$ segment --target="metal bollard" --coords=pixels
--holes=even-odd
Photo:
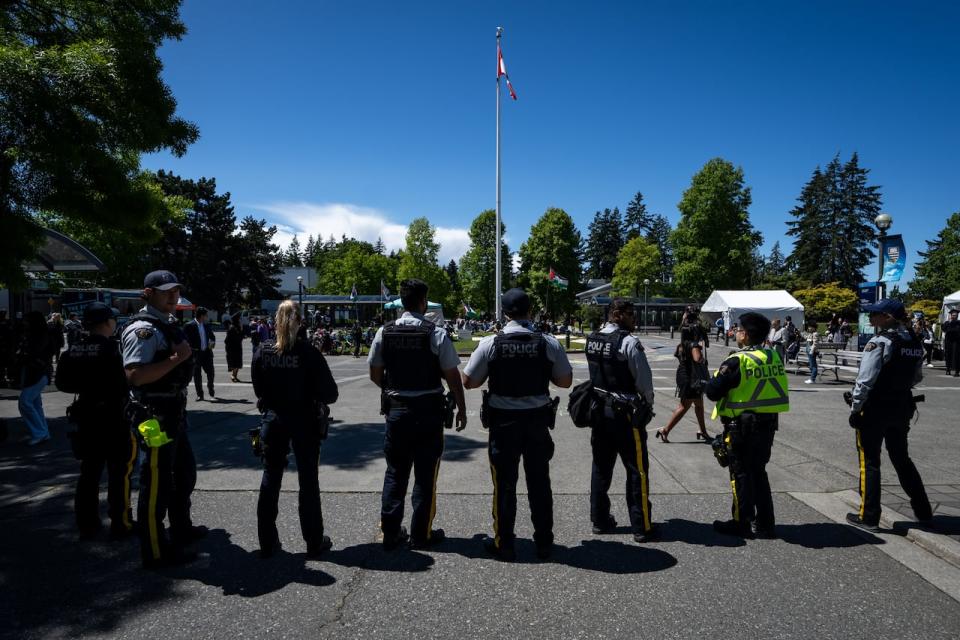
[[[671,324],[670,329],[670,339],[673,340],[674,338],[674,328]]]

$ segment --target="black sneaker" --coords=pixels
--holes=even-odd
[[[879,533],[881,530],[878,523],[876,524],[865,523],[857,513],[848,513],[846,516],[846,521],[850,524],[857,527],[872,533]]]
[[[400,527],[396,533],[392,534],[384,533],[382,544],[385,551],[391,551],[409,540],[409,536],[405,527]]]
[[[201,392],[200,394],[197,394],[196,399],[198,401],[202,401],[204,400],[204,396]]]
[[[443,529],[435,529],[431,531],[429,539],[422,540],[411,538],[410,541],[410,547],[413,549],[424,549],[436,546],[443,542],[445,539],[445,533]]]
[[[717,520],[713,522],[713,529],[721,534],[745,538],[753,538],[753,534],[749,525],[733,520],[721,521]]]
[[[546,543],[540,544],[539,542],[536,546],[536,555],[538,559],[545,560],[550,558],[553,552],[553,543]]]
[[[324,535],[319,542],[308,544],[306,554],[308,558],[316,558],[332,548],[332,541],[328,536]]]
[[[209,388],[211,389],[208,389],[209,395],[211,398],[215,398],[215,393],[213,388]]]
[[[259,557],[262,559],[267,559],[272,557],[282,550],[282,546],[278,539],[273,544],[262,546],[259,552]]]
[[[760,539],[774,539],[778,538],[775,528],[775,526],[764,527],[758,526],[756,522],[751,524],[751,530],[755,538]]]
[[[497,559],[504,562],[512,562],[516,560],[516,556],[515,551],[512,545],[508,547],[498,547],[494,539],[489,538],[484,541],[483,546],[486,551]]]
[[[650,530],[646,531],[647,532],[634,533],[633,538],[636,543],[645,543],[655,541],[660,539],[660,530],[656,525],[652,525]]]
[[[593,523],[592,532],[598,535],[603,534],[607,534],[615,532],[617,526],[617,522],[613,517],[609,517],[607,520],[597,523]]]
[[[207,527],[203,526],[192,525],[188,528],[183,530],[171,531],[171,542],[176,545],[182,546],[186,546],[206,537],[209,531]]]

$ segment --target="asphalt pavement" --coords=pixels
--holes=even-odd
[[[378,541],[379,492],[383,476],[383,426],[375,387],[368,381],[365,361],[342,355],[328,359],[341,390],[320,471],[326,526],[335,548],[319,560],[307,560],[299,532],[294,464],[284,479],[279,525],[284,552],[269,561],[257,558],[255,509],[260,473],[245,436],[258,419],[249,382],[231,383],[218,345],[216,400],[190,401],[191,438],[199,467],[193,519],[212,531],[197,547],[204,555],[192,566],[152,573],[140,568],[136,541],[78,541],[73,525],[72,492],[78,466],[69,453],[64,412],[71,398],[50,388],[43,398],[54,436],[51,443],[32,448],[15,441],[26,432],[18,419],[11,420],[12,441],[0,446],[0,600],[1,638],[101,637],[122,638],[417,637],[685,638],[704,635],[733,638],[957,638],[960,630],[960,445],[953,432],[960,405],[960,381],[931,368],[921,388],[928,398],[911,433],[911,453],[935,502],[935,532],[916,530],[889,462],[884,461],[884,531],[875,536],[841,523],[857,487],[858,458],[841,396],[852,380],[804,385],[802,376],[791,376],[791,411],[783,417],[769,468],[777,514],[779,539],[740,541],[715,534],[709,523],[730,513],[729,477],[698,441],[691,411],[665,445],[652,437],[675,407],[673,345],[668,336],[642,336],[655,377],[657,415],[649,426],[653,517],[663,527],[663,541],[637,546],[625,527],[606,537],[591,535],[588,510],[589,436],[562,414],[553,435],[557,449],[551,466],[558,550],[550,561],[536,561],[525,499],[518,500],[518,562],[504,565],[485,556],[480,542],[490,531],[491,482],[478,415],[480,393],[468,392],[469,423],[465,432],[447,432],[435,524],[445,529],[449,539],[431,551],[383,552]],[[614,517],[626,524],[622,470],[613,482]],[[0,418],[16,417],[16,392],[0,389]],[[584,354],[571,354],[577,381],[587,377]],[[729,350],[715,345],[708,352],[715,367]]]

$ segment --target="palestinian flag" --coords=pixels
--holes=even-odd
[[[462,304],[464,312],[466,318],[471,319],[478,317],[478,315],[473,308],[464,302]]]
[[[562,277],[551,267],[548,275],[547,276],[547,280],[552,284],[560,289],[567,289],[569,284],[569,280]]]

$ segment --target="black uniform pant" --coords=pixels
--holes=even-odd
[[[101,424],[81,424],[75,437],[80,439],[78,452],[81,456],[80,471],[75,494],[75,512],[78,529],[83,533],[100,529],[99,494],[100,479],[106,466],[108,481],[108,512],[111,522],[111,529],[117,533],[131,532],[133,524],[130,500],[131,477],[138,450],[136,439],[123,423],[111,425]]]
[[[647,433],[645,428],[638,425],[627,415],[618,414],[613,418],[605,417],[592,429],[591,438],[592,457],[591,494],[591,521],[597,525],[604,525],[610,518],[610,500],[608,494],[618,454],[626,471],[626,501],[633,533],[647,533],[652,530],[651,507],[649,496]]]
[[[943,341],[943,345],[946,367],[946,371],[956,374],[960,369],[960,340],[949,335],[944,337]]]
[[[747,527],[754,521],[760,529],[771,529],[776,524],[772,496],[768,476],[765,468],[770,459],[775,433],[774,425],[759,423],[745,429],[736,423],[727,426],[723,437],[727,447],[730,462],[729,469],[733,499],[731,508],[733,520]]]
[[[412,508],[410,535],[414,541],[423,542],[430,539],[433,521],[436,513],[436,485],[443,448],[442,397],[436,393],[418,398],[411,398],[404,402],[391,401],[391,407],[386,417],[386,428],[384,450],[387,467],[385,474],[382,494],[381,527],[384,535],[394,535],[399,531],[403,519],[405,498],[411,470],[414,476],[414,485],[411,498]]]
[[[918,520],[929,520],[932,516],[932,510],[920,475],[908,452],[908,443],[909,419],[893,422],[875,422],[856,430],[856,439],[859,461],[859,489],[861,500],[859,514],[863,522],[874,525],[879,523],[881,511],[881,445],[885,442],[887,451],[898,477],[900,484],[909,497],[913,511]]]
[[[172,441],[159,447],[148,447],[141,437],[140,445],[145,454],[141,465],[140,488],[137,513],[142,555],[145,561],[159,560],[170,552],[171,538],[176,539],[193,527],[190,514],[192,493],[196,483],[196,465],[194,455],[186,431],[181,428]],[[163,520],[169,515],[170,537],[165,530]]]
[[[210,348],[206,350],[194,352],[194,365],[193,378],[197,396],[203,396],[202,373],[206,373],[207,386],[210,396],[214,396],[214,363],[213,352]]]
[[[494,491],[492,505],[494,539],[498,549],[507,548],[513,546],[517,503],[516,490],[522,456],[535,542],[539,547],[553,543],[553,501],[549,470],[549,463],[553,456],[554,448],[548,425],[552,417],[543,410],[510,411],[500,410],[491,410],[488,452]]]
[[[320,446],[317,430],[310,427],[308,420],[290,417],[263,424],[260,437],[264,447],[264,468],[257,508],[259,542],[262,549],[270,548],[279,541],[276,521],[278,514],[278,504],[284,470],[287,465],[291,442],[296,462],[299,484],[299,514],[302,536],[308,546],[321,544],[324,532],[318,477]]]

